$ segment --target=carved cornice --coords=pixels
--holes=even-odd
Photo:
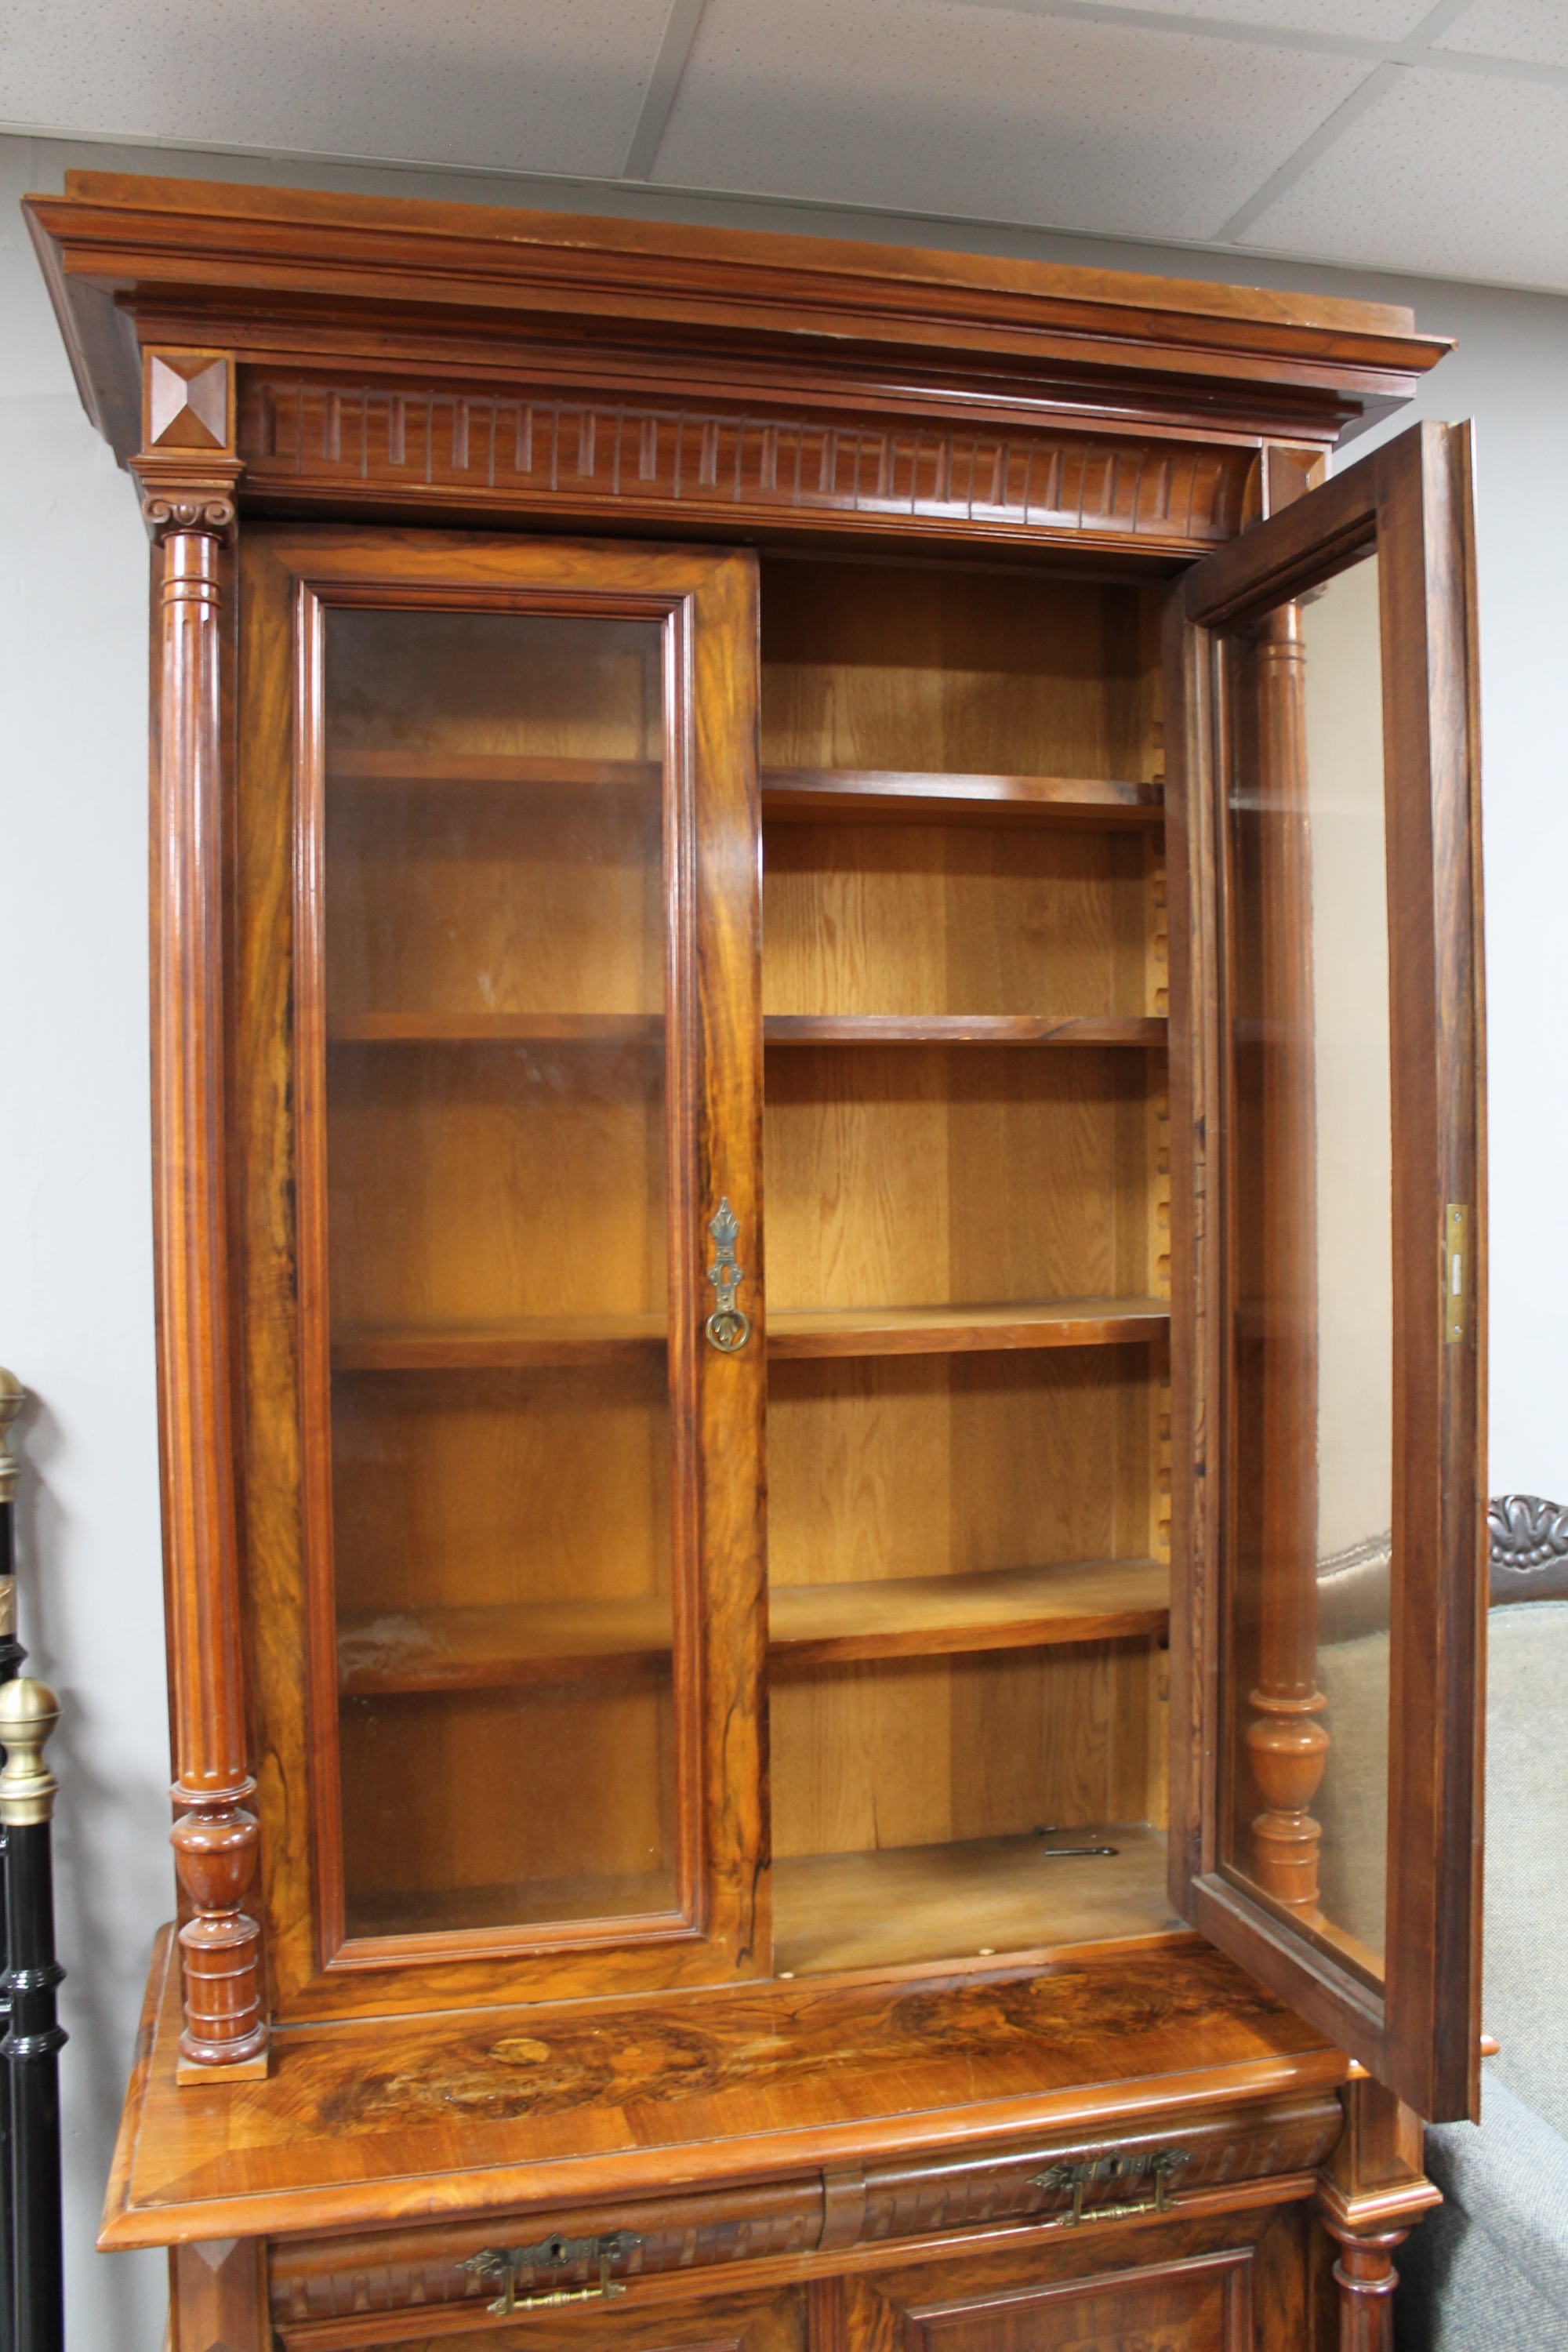
[[[1502,1602],[1568,1598],[1568,1507],[1535,1496],[1510,1494],[1492,1498],[1488,1507],[1490,1548],[1490,1600],[1493,1605]]]

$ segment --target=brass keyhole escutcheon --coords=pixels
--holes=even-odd
[[[735,1353],[744,1347],[751,1334],[751,1322],[738,1305],[735,1294],[745,1277],[735,1258],[735,1245],[739,1236],[739,1225],[726,1196],[722,1198],[709,1227],[716,1254],[706,1276],[716,1293],[716,1304],[705,1324],[707,1340],[720,1352]]]

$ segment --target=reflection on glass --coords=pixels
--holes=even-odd
[[[329,613],[326,640],[326,919],[328,1231],[332,1352],[332,1486],[346,1926],[351,1936],[498,1927],[672,1911],[678,1906],[667,1350],[662,642],[658,624],[497,613],[346,608]]]
[[[1224,1864],[1370,1979],[1382,1980],[1385,1930],[1393,1435],[1392,1160],[1388,947],[1377,558],[1370,552],[1319,587],[1237,630],[1229,642],[1228,872],[1230,908],[1232,1462],[1226,1505]]]

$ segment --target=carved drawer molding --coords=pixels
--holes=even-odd
[[[618,2232],[636,2242],[611,2265],[615,2285],[700,2272],[783,2275],[874,2259],[882,2247],[941,2249],[959,2237],[1022,2228],[1093,2226],[1099,2205],[1112,2209],[1102,2227],[1117,2227],[1131,2200],[1152,2213],[1154,2160],[1180,2155],[1161,2168],[1170,2186],[1161,2210],[1178,2212],[1194,2198],[1210,2210],[1226,2190],[1308,2175],[1335,2143],[1344,2120],[1339,2100],[1331,2095],[1103,2137],[814,2173],[787,2180],[698,2194],[273,2245],[270,2266],[271,2323],[287,2345],[328,2347],[372,2340],[359,2327],[379,2316],[378,2342],[416,2336],[440,2313],[487,2320],[496,2295],[495,2269],[474,2257],[550,2238],[601,2242]],[[586,2260],[552,2272],[552,2287],[594,2289],[599,2264]]]

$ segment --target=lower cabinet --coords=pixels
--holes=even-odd
[[[440,2334],[364,2346],[364,2352],[457,2352],[458,2346],[472,2345],[485,2352],[809,2352],[808,2290],[803,2286],[772,2294],[717,2294],[659,2308],[622,2309],[601,2303],[571,2309],[536,2311],[476,2334],[470,2319]]]
[[[813,2290],[812,2352],[1301,2352],[1334,2342],[1314,2326],[1314,2252],[1310,2206],[1303,2203],[1156,2230],[1139,2229],[1122,2242],[1105,2231],[1056,2238],[1046,2247],[919,2263],[832,2281]]]
[[[371,2336],[369,2315],[279,2329],[272,2340],[289,2352],[452,2352],[469,2343],[489,2352],[1328,2352],[1339,2334],[1326,2248],[1307,2199],[1149,2226],[1058,2229],[1025,2244],[969,2244],[962,2253],[933,2249],[889,2266],[859,2268],[741,2293],[700,2280],[633,2282],[623,2296],[493,2318],[468,2308],[405,2316]],[[208,2352],[180,2335],[175,2352]]]

